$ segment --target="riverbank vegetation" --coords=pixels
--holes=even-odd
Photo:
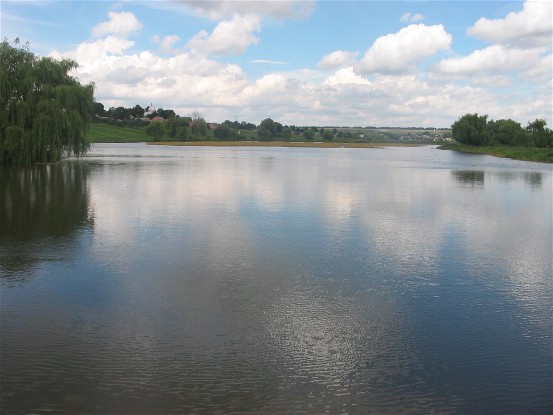
[[[487,121],[488,115],[479,115],[475,113],[462,116],[452,125],[452,135],[457,144],[441,145],[441,149],[453,150],[475,154],[484,154],[501,157],[530,161],[553,162],[553,131],[548,128],[544,119],[537,119],[531,122],[524,128],[518,123],[510,119],[492,120]]]
[[[518,160],[553,163],[553,148],[520,147],[506,146],[501,145],[491,146],[473,146],[458,144],[445,144],[437,147],[444,150],[452,150],[466,153],[488,155],[497,157],[514,159]]]

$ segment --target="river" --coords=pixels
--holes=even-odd
[[[84,158],[64,160],[59,164],[0,169],[0,413],[222,413],[477,414],[533,414],[553,412],[552,259],[552,165],[441,151],[431,146],[352,149],[232,147],[170,147],[139,144],[97,144]]]

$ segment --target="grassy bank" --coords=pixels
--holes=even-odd
[[[153,141],[151,137],[147,136],[142,128],[123,127],[110,125],[101,123],[91,123],[87,136],[93,143],[113,143],[148,142]]]
[[[500,146],[471,146],[455,144],[447,144],[439,147],[438,149],[459,151],[466,153],[488,155],[505,158],[527,161],[531,161],[553,163],[553,149],[549,148],[518,147]]]

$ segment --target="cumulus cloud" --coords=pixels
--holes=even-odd
[[[468,33],[472,36],[492,42],[497,43],[522,46],[547,46],[551,47],[551,42],[553,34],[553,4],[549,1],[526,1],[523,6],[523,11],[509,13],[505,18],[499,19],[493,19],[481,18],[472,27],[468,29]]]
[[[259,39],[253,34],[261,30],[261,21],[259,17],[252,14],[244,15],[234,14],[231,20],[222,21],[216,26],[211,34],[203,30],[197,34],[187,43],[186,47],[201,53],[212,53],[220,55],[237,54],[243,53],[249,45],[257,43]]]
[[[424,20],[424,16],[423,15],[419,13],[415,13],[407,12],[408,13],[404,13],[400,19],[401,22],[415,22]]]
[[[108,14],[109,20],[101,23],[94,27],[92,31],[93,36],[98,37],[109,35],[127,36],[138,31],[142,28],[142,24],[136,18],[133,13],[127,12],[109,12]]]
[[[322,68],[329,69],[342,68],[346,66],[352,65],[357,57],[358,52],[353,52],[342,50],[337,50],[323,57],[323,59],[319,62],[318,66]]]
[[[324,57],[315,69],[305,68],[267,73],[257,78],[249,78],[240,66],[209,58],[210,54],[240,53],[257,41],[256,34],[261,28],[261,16],[233,14],[231,18],[218,24],[211,33],[201,32],[187,43],[198,52],[186,48],[172,49],[180,39],[175,35],[151,38],[160,47],[158,52],[137,49],[134,42],[125,37],[134,32],[129,29],[81,44],[75,50],[51,55],[69,57],[80,62],[75,74],[81,82],[96,82],[96,99],[107,107],[145,105],[153,102],[156,106],[174,109],[178,114],[187,115],[199,109],[210,122],[231,119],[238,113],[243,120],[257,123],[268,116],[284,124],[307,125],[381,125],[407,126],[422,125],[447,127],[462,114],[469,112],[487,113],[492,118],[513,118],[522,123],[534,118],[544,118],[551,124],[551,84],[542,87],[537,84],[523,83],[514,87],[525,90],[523,95],[508,88],[512,70],[523,76],[551,77],[551,54],[546,48],[516,48],[503,45],[494,45],[466,56],[447,59],[438,64],[434,73],[424,75],[409,71],[415,63],[451,46],[451,37],[442,26],[410,25],[393,34],[378,38],[359,62],[356,53],[340,49]],[[482,82],[455,84],[456,79],[477,79]],[[506,91],[503,95],[488,87],[492,84]],[[170,55],[158,53],[171,48]],[[278,63],[260,59],[257,63]]]
[[[447,50],[451,44],[452,36],[445,31],[443,25],[437,25],[429,26],[422,24],[410,25],[393,34],[388,34],[377,39],[365,54],[363,58],[355,66],[356,72],[363,73],[401,73],[406,71],[410,66],[419,61],[432,55],[441,50]]]
[[[260,16],[280,19],[289,18],[303,18],[308,16],[313,12],[315,4],[314,0],[278,1],[209,1],[187,0],[182,0],[175,3],[190,9],[197,14],[215,20],[219,20],[233,16],[235,14],[254,14]]]
[[[365,85],[370,85],[370,83],[367,79],[360,76],[354,73],[353,66],[348,67],[340,69],[332,75],[327,78],[323,83],[323,85],[333,86],[346,84]]]
[[[543,71],[538,72],[537,68],[543,67],[547,63],[541,56],[544,50],[539,48],[529,49],[510,48],[502,45],[493,45],[483,49],[477,50],[466,56],[462,57],[445,59],[438,64],[436,68],[438,72],[449,75],[460,76],[466,77],[481,74],[494,74],[498,75],[506,73],[513,70],[531,70],[535,73],[540,73],[547,76],[547,71]],[[549,75],[551,75],[550,60],[549,58]]]

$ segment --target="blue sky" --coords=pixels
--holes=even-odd
[[[199,111],[209,121],[218,122],[234,118],[257,123],[268,116],[284,124],[351,126],[424,126],[447,127],[461,115],[471,112],[487,114],[493,119],[512,118],[524,125],[535,118],[544,118],[552,126],[552,9],[550,1],[515,2],[509,1],[254,1],[119,1],[1,1],[1,37],[30,43],[31,50],[39,55],[74,58],[80,66],[74,75],[83,83],[94,82],[96,86],[95,98],[107,107],[145,105],[174,109],[180,116]]]

